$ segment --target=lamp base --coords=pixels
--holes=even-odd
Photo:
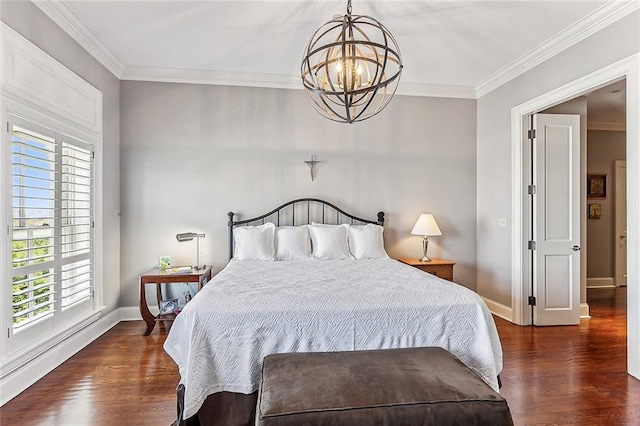
[[[197,270],[196,271],[205,269],[206,265],[193,265],[192,268],[193,270]]]
[[[429,241],[428,236],[424,235],[422,243],[423,243],[423,257],[419,260],[422,262],[427,263],[425,262],[430,262],[432,259],[427,256],[428,244]]]

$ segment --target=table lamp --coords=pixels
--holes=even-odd
[[[428,237],[431,236],[438,236],[443,235],[435,220],[432,214],[426,213],[422,213],[413,228],[411,232],[412,235],[419,235],[423,236],[423,256],[420,261],[425,262],[429,262],[432,260],[427,256],[428,242],[429,242]]]
[[[197,242],[197,263],[194,269],[198,270],[204,268],[200,266],[199,257],[200,252],[199,247],[199,242],[200,238],[204,238],[206,234],[200,234],[192,232],[185,233],[180,233],[176,235],[176,239],[180,242],[191,241],[195,238]]]

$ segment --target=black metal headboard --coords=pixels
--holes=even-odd
[[[352,224],[373,224],[384,225],[384,212],[381,211],[377,213],[377,220],[370,220],[361,218],[346,212],[334,205],[326,201],[314,198],[302,198],[290,201],[262,215],[247,219],[235,221],[233,212],[228,212],[229,244],[229,259],[233,258],[234,246],[234,239],[233,234],[235,226],[246,225],[256,225],[271,222],[278,226],[294,226],[313,223],[312,222],[327,224],[341,224],[345,223]]]

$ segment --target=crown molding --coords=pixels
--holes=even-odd
[[[441,85],[418,83],[404,82],[400,81],[396,93],[398,95],[414,96],[433,97],[466,99],[476,99],[476,94],[474,86],[447,85]]]
[[[529,52],[509,64],[483,81],[476,85],[476,97],[479,98],[487,94],[561,52],[565,50],[627,15],[639,9],[640,1],[620,1],[612,0],[602,6],[558,34],[544,42]]]
[[[255,87],[273,88],[296,89],[301,88],[300,77],[271,74],[206,70],[190,69],[126,66],[121,79],[125,80],[180,83]]]
[[[120,79],[126,67],[96,36],[86,25],[64,2],[60,1],[30,0],[34,4],[59,26],[81,46],[113,74]]]
[[[126,66],[121,80],[181,83],[215,85],[254,87],[286,89],[304,89],[299,76],[240,72],[229,72],[206,70]],[[397,95],[475,99],[475,88],[470,86],[436,85],[413,83],[405,83],[401,81],[396,92]]]

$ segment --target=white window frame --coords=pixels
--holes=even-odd
[[[4,24],[0,23],[0,40],[3,50],[0,69],[0,115],[2,119],[2,140],[0,156],[0,197],[3,206],[0,210],[0,232],[9,235],[12,215],[11,148],[12,131],[7,125],[11,115],[94,146],[94,176],[93,185],[94,203],[93,282],[94,294],[92,310],[67,322],[60,322],[46,333],[36,333],[32,341],[16,349],[11,341],[12,311],[12,268],[11,257],[12,241],[7,237],[2,238],[6,243],[0,245],[0,305],[0,382],[19,371],[35,359],[100,318],[103,306],[103,164],[102,93]]]
[[[24,129],[29,134],[40,135],[49,140],[50,146],[48,165],[41,164],[51,171],[47,173],[51,183],[46,194],[41,191],[25,199],[40,202],[32,196],[47,196],[50,200],[45,208],[47,228],[50,241],[50,253],[45,263],[30,263],[18,269],[11,265],[11,276],[22,275],[30,276],[44,268],[51,272],[48,288],[51,295],[47,304],[50,310],[46,314],[15,324],[11,321],[8,325],[11,351],[16,351],[25,346],[44,334],[54,333],[59,329],[94,311],[93,280],[93,268],[95,261],[93,254],[93,227],[94,223],[93,204],[93,146],[77,139],[54,131],[22,118],[10,114],[8,123],[9,135],[9,144],[13,146],[12,136],[15,130]],[[76,214],[73,204],[77,202],[84,217],[78,217],[76,234],[67,234]],[[80,251],[70,251],[67,235],[79,237],[83,240],[78,245],[84,248]],[[9,238],[12,242],[25,233],[22,225],[15,227],[11,224]],[[82,290],[78,294],[81,298],[70,303],[67,286],[71,284]],[[75,177],[70,173],[69,168],[87,177],[76,176],[83,182],[76,187],[69,187],[67,183]],[[42,180],[28,178],[31,169],[27,166],[27,177],[20,180],[20,184],[39,186]],[[74,195],[84,197],[90,195],[86,201],[69,201],[69,197]],[[67,154],[81,155],[73,168],[76,161]],[[81,274],[74,274],[69,268],[84,272]],[[23,216],[27,218],[31,209],[27,208]],[[18,155],[10,147],[11,157]],[[73,280],[73,275],[79,275],[80,280]],[[19,164],[23,164],[25,158],[21,158]],[[15,208],[12,202],[12,217]],[[85,187],[84,183],[89,183],[90,187]],[[89,192],[76,193],[77,190]],[[85,160],[81,159],[84,151]],[[12,169],[11,176],[15,176]]]

